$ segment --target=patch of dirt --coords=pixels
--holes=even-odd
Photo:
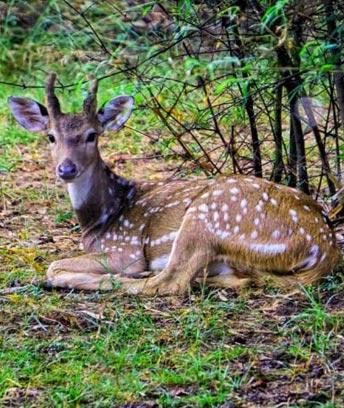
[[[1,407],[5,408],[15,407],[15,408],[27,406],[39,406],[35,404],[37,404],[40,400],[44,393],[44,390],[39,388],[27,388],[25,389],[17,387],[12,387],[7,389],[7,390],[1,399],[0,398]]]

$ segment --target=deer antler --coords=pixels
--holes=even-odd
[[[92,116],[96,115],[97,103],[97,96],[98,83],[97,79],[93,79],[93,77],[89,78],[93,80],[90,85],[88,95],[83,104],[83,109],[87,116]]]
[[[50,118],[53,119],[60,115],[61,113],[59,101],[54,92],[54,85],[56,77],[56,73],[51,72],[53,73],[50,73],[47,80],[45,89],[46,93],[46,100],[47,108]]]

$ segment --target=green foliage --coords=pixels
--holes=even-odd
[[[277,1],[246,2],[244,7],[233,6],[230,2],[202,2],[182,1],[159,8],[151,2],[119,2],[114,6],[107,2],[94,2],[90,4],[80,1],[75,4],[51,0],[47,2],[34,2],[12,1],[5,7],[0,38],[2,49],[0,57],[2,73],[7,82],[43,86],[47,71],[57,70],[62,87],[66,106],[76,111],[86,91],[87,75],[93,72],[101,81],[100,104],[120,93],[134,94],[138,109],[135,113],[139,126],[132,122],[133,127],[148,135],[151,129],[162,129],[154,148],[164,155],[169,152],[186,154],[194,168],[207,161],[210,174],[215,174],[226,168],[228,172],[236,170],[234,163],[248,171],[261,166],[266,176],[271,176],[273,168],[270,157],[275,148],[272,141],[275,134],[272,104],[282,104],[282,109],[294,98],[316,95],[324,107],[328,105],[329,79],[336,67],[334,60],[341,52],[340,32],[343,28],[343,17],[336,8],[337,18],[330,42],[326,30],[317,30],[328,23],[326,9],[316,2],[300,12],[298,3],[283,0]],[[299,82],[287,86],[287,94],[281,102],[273,98],[276,84],[285,82],[288,70],[299,71]],[[322,160],[338,163],[333,137],[328,140],[328,132],[324,131],[325,155]],[[289,153],[285,149],[280,152],[285,180],[291,180],[289,172],[297,173],[299,169],[291,167]],[[318,147],[324,156],[318,141],[306,140],[306,152],[311,155]],[[222,154],[228,147],[227,132],[232,125],[234,144],[230,154]],[[249,135],[255,128],[258,133],[259,148]],[[338,114],[334,111],[328,113],[327,127]],[[289,136],[285,130],[281,145],[289,145]],[[320,170],[312,171],[313,181]],[[196,143],[199,147],[197,152],[192,146]],[[242,133],[241,126],[248,128]],[[245,168],[249,156],[250,164]]]

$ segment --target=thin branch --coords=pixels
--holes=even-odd
[[[112,53],[108,50],[106,46],[97,32],[84,14],[84,13],[79,12],[75,7],[66,0],[63,0],[65,4],[67,4],[75,13],[81,17],[92,32],[97,39],[101,47],[108,55],[112,56]]]

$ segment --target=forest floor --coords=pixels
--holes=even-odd
[[[35,142],[33,146],[17,146],[15,170],[1,172],[0,241],[0,407],[120,407],[124,408],[183,407],[344,407],[344,295],[343,276],[339,273],[321,285],[288,292],[267,288],[263,289],[219,290],[199,287],[184,297],[152,297],[119,296],[115,293],[97,293],[62,290],[48,290],[44,287],[45,271],[52,260],[79,255],[80,233],[63,186],[56,183],[50,163],[49,154],[44,143]],[[143,175],[164,167],[163,162],[143,160],[132,162],[130,158],[123,157],[116,169]]]

